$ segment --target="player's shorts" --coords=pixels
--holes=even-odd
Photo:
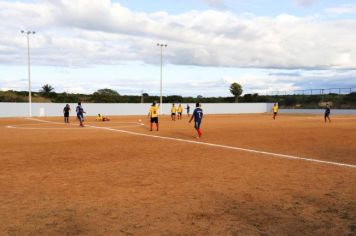
[[[69,112],[65,112],[64,115],[64,117],[69,117]]]
[[[330,113],[326,113],[325,112],[324,117],[329,117],[330,115]]]
[[[158,117],[151,117],[151,123],[157,123],[158,125]]]
[[[182,112],[178,112],[179,115],[182,115]]]
[[[84,121],[84,119],[83,114],[77,114],[77,118],[82,121]]]
[[[274,112],[274,115],[277,115],[277,112]]]
[[[195,129],[199,129],[201,124],[201,120],[199,121],[195,121],[194,124]]]
[[[176,113],[171,113],[171,115],[176,115]]]

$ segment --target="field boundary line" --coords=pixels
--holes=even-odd
[[[246,152],[259,154],[287,159],[294,160],[300,160],[304,161],[330,165],[339,166],[343,167],[356,168],[356,165],[342,163],[331,161],[327,161],[316,159],[296,156],[284,154],[270,152],[244,148],[218,144],[204,142],[170,137],[154,135],[135,132],[131,131],[116,129],[108,127],[104,127],[89,125],[85,126],[90,128],[106,130],[116,132],[124,133],[133,135],[167,140],[183,142],[202,145],[221,148],[225,149],[236,150]],[[58,122],[54,122],[31,118],[26,118],[28,119],[41,122],[52,123],[60,123]]]
[[[46,130],[44,129],[51,130],[75,130],[73,129],[83,130],[83,128],[79,127],[75,128],[73,127],[69,128],[65,127],[59,128],[58,126],[57,128],[53,127],[27,127],[30,126],[40,125],[42,123],[35,123],[33,124],[26,124],[10,125],[4,126],[7,128],[11,129],[15,129],[34,130]],[[139,127],[143,125],[142,123],[131,123],[131,125],[121,126],[110,126],[110,128],[126,128]],[[70,125],[72,124],[68,124],[68,126]],[[61,123],[60,123],[61,125],[63,124]],[[98,127],[100,127],[99,125]]]

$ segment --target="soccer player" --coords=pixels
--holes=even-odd
[[[77,117],[80,123],[80,126],[83,127],[85,126],[83,124],[84,120],[84,113],[86,113],[82,107],[81,104],[81,102],[78,102],[78,106],[76,108]]]
[[[275,120],[276,117],[278,112],[278,106],[275,102],[274,105],[272,109],[273,113],[273,119]]]
[[[67,103],[63,110],[64,117],[64,121],[65,123],[69,123],[69,114],[71,110],[70,107],[69,103],[68,105]]]
[[[103,116],[99,113],[96,118],[96,121],[103,121]]]
[[[153,102],[149,110],[148,116],[150,117],[150,131],[152,131],[153,122],[154,123],[156,124],[156,128],[157,132],[159,130],[158,113],[158,107],[156,106],[156,102]]]
[[[326,107],[324,115],[324,119],[325,123],[326,123],[328,119],[329,123],[331,122],[330,115],[330,108],[329,104],[326,104]]]
[[[188,103],[186,107],[188,117],[190,117],[190,107]]]
[[[191,119],[190,117],[189,123],[194,119],[194,126],[198,133],[198,136],[195,138],[200,138],[202,136],[201,127],[200,129],[202,118],[203,120],[203,112],[201,108],[199,103],[196,103],[196,107],[193,113]]]
[[[177,109],[174,103],[172,104],[171,113],[171,117],[172,121],[175,121],[176,119],[176,115]]]
[[[178,120],[181,120],[182,118],[183,108],[181,104],[180,103],[177,110],[178,112]]]
[[[98,114],[97,118],[96,116],[96,121],[101,121],[105,122],[106,121],[110,121],[110,118],[107,117],[100,114]]]

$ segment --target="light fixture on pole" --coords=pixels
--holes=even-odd
[[[160,75],[160,107],[159,109],[161,115],[162,113],[162,71],[163,61],[163,57],[162,53],[163,51],[163,47],[167,47],[169,45],[165,44],[157,43],[157,46],[159,46],[161,50],[161,60]]]
[[[35,34],[35,31],[27,31],[21,30],[22,35],[23,34],[26,34],[27,38],[28,54],[28,75],[29,85],[28,83],[29,91],[29,117],[32,117],[32,98],[31,83],[31,79],[30,58],[30,44],[29,35],[31,34]]]

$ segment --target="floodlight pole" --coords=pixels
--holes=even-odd
[[[162,105],[163,101],[162,96],[162,82],[163,78],[162,80],[163,68],[162,70],[163,64],[163,47],[167,47],[168,46],[167,44],[163,44],[157,43],[157,46],[159,46],[161,51],[160,50],[161,55],[160,53],[161,58],[160,56],[161,61],[160,74],[160,107],[159,109],[161,115],[162,113]]]
[[[30,55],[30,44],[29,35],[31,34],[35,34],[35,31],[27,31],[21,30],[22,35],[23,34],[26,34],[27,38],[28,54],[28,77],[29,85],[28,83],[29,97],[29,117],[32,117],[32,99],[31,82],[31,71],[30,64],[31,66]]]

